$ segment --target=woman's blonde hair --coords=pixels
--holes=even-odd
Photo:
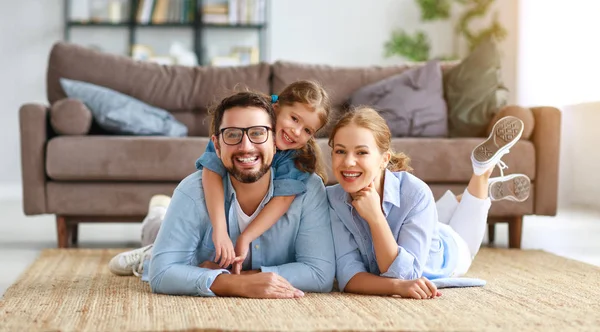
[[[329,122],[331,110],[330,100],[328,94],[320,84],[314,81],[303,80],[290,83],[278,96],[277,103],[281,106],[291,106],[295,103],[299,103],[308,106],[308,108],[317,113],[321,122],[321,127],[317,131],[326,126]],[[303,172],[315,173],[322,179],[324,183],[327,183],[327,174],[325,165],[322,156],[322,152],[313,135],[303,148],[299,149],[295,161],[296,167]]]
[[[409,166],[410,158],[402,152],[394,152],[391,147],[391,139],[392,135],[388,126],[384,119],[372,108],[361,106],[350,111],[340,118],[340,119],[334,127],[329,138],[329,146],[333,148],[333,140],[338,130],[352,124],[370,130],[374,137],[377,145],[381,153],[390,152],[391,157],[387,167],[390,171],[413,171],[412,167]]]

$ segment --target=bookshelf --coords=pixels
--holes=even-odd
[[[207,45],[204,36],[205,31],[215,29],[228,31],[243,30],[255,31],[258,35],[258,43],[257,47],[260,61],[266,61],[265,56],[266,50],[267,4],[268,0],[225,0],[220,2],[237,9],[237,14],[233,17],[228,13],[228,21],[208,22],[202,11],[207,0],[111,0],[121,5],[121,9],[126,8],[118,20],[104,19],[100,20],[89,17],[85,19],[72,18],[72,11],[73,1],[79,5],[83,2],[91,3],[96,0],[69,0],[64,0],[64,28],[63,37],[65,41],[71,41],[71,29],[114,28],[124,30],[128,34],[127,45],[128,55],[132,56],[133,46],[137,44],[137,32],[141,29],[161,29],[178,28],[191,29],[193,37],[193,50],[198,60],[199,65],[207,65],[209,59],[205,59],[204,49]],[[178,8],[182,10],[180,16],[163,17],[160,23],[155,22],[157,6],[162,1],[169,3],[179,2],[184,4]],[[258,10],[262,11],[258,19],[256,17],[240,19],[240,10],[241,6],[260,6],[255,9],[253,14],[257,15]],[[141,14],[145,9],[139,6],[146,6],[146,15]],[[110,1],[102,0],[105,5],[109,6]],[[214,4],[214,0],[209,3]]]

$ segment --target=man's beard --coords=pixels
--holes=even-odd
[[[236,180],[242,183],[253,183],[257,181],[263,177],[269,170],[271,166],[263,163],[258,171],[251,171],[247,170],[243,171],[237,168],[235,161],[236,155],[231,156],[231,161],[232,167],[225,167],[229,174],[233,176]],[[259,153],[259,159],[264,162],[263,155]]]

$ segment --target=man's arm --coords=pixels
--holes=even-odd
[[[226,269],[214,270],[198,267],[196,260],[196,250],[201,250],[206,243],[202,243],[208,229],[207,224],[207,214],[204,207],[200,208],[191,197],[176,189],[154,245],[149,273],[150,285],[153,292],[174,295],[207,296],[215,296],[211,288],[216,277],[223,273],[229,273]],[[200,215],[203,210],[205,215]]]
[[[303,197],[301,217],[298,233],[295,244],[295,254],[296,262],[275,266],[260,268],[264,272],[275,272],[287,280],[295,287],[303,291],[312,292],[328,292],[332,290],[335,273],[335,258],[327,197],[323,183],[316,176],[312,176],[307,182],[307,191]]]

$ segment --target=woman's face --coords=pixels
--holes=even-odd
[[[277,115],[275,138],[275,142],[278,149],[283,150],[299,149],[305,146],[308,141],[321,126],[321,121],[317,113],[304,104],[298,103],[291,105],[283,105],[275,104]]]
[[[364,188],[373,181],[378,181],[390,157],[389,152],[381,153],[372,132],[368,129],[353,124],[340,128],[336,133],[333,140],[332,161],[332,168],[337,181],[346,192],[351,194],[359,191]]]

